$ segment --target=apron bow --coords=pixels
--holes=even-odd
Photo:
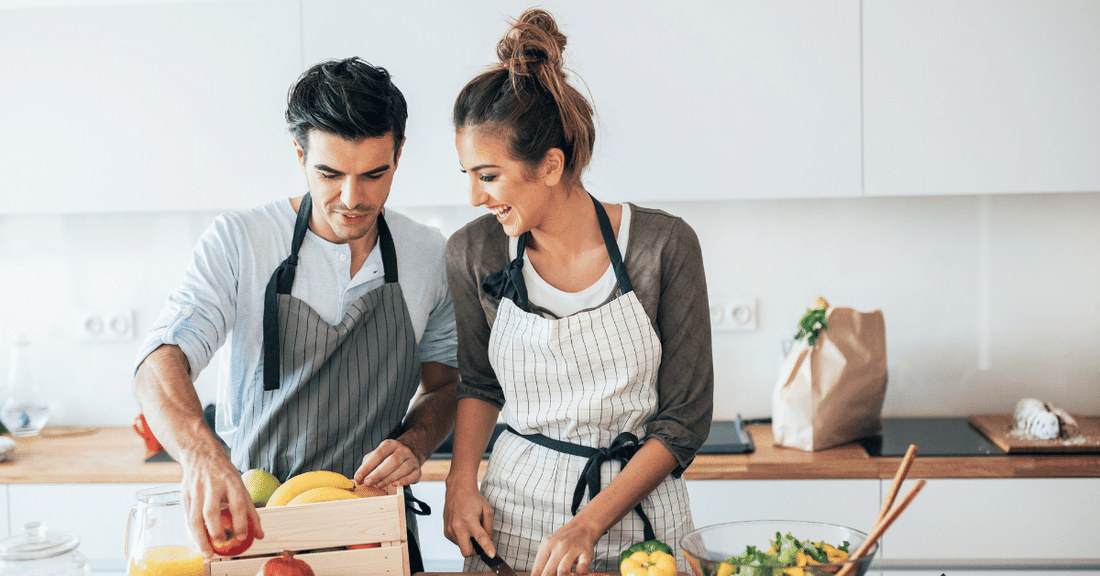
[[[502,269],[486,277],[481,284],[482,290],[489,296],[499,300],[506,298],[511,300],[522,310],[527,310],[528,306],[526,289],[522,271],[523,263],[523,249],[529,233],[525,233],[519,239],[518,255]]]
[[[613,441],[610,446],[593,449],[583,469],[575,490],[571,510],[572,514],[576,515],[586,490],[589,494],[590,500],[598,494],[602,486],[601,469],[603,463],[611,461],[618,461],[624,468],[641,446],[639,439],[633,434],[629,432],[622,432]],[[639,502],[634,509],[642,521],[646,540],[654,540],[655,536],[652,525]]]

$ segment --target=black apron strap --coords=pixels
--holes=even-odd
[[[526,232],[518,238],[517,256],[506,267],[486,277],[481,284],[482,290],[488,295],[499,300],[506,298],[511,300],[520,310],[528,311],[528,296],[522,272],[524,250],[531,232]]]
[[[290,254],[279,266],[271,276],[265,290],[263,322],[264,378],[264,391],[278,390],[281,385],[281,354],[278,313],[278,294],[291,294],[295,278],[300,249],[308,228],[311,211],[311,196],[306,192],[299,207],[295,223]],[[398,270],[395,246],[389,229],[381,212],[377,217],[378,225],[378,240],[380,247],[385,278],[385,283],[398,283]]]
[[[280,264],[270,278],[265,290],[263,322],[264,386],[264,391],[277,390],[280,386],[280,351],[278,312],[278,294],[290,294],[294,282],[299,251],[307,230],[311,213],[311,195],[307,192],[303,197],[297,213],[292,240],[290,255]]]
[[[601,203],[590,194],[590,197],[594,204],[599,224],[606,248],[616,275],[618,285],[622,294],[626,294],[632,291],[632,285],[627,274],[617,242],[608,216]]]
[[[588,459],[575,488],[571,511],[575,516],[587,490],[590,500],[596,496],[602,488],[601,468],[604,462],[618,461],[625,467],[630,458],[636,453],[641,446],[638,438],[630,432],[623,432],[614,439],[610,447],[602,448],[593,448],[550,438],[541,434],[521,434],[510,426],[506,426],[508,431],[543,447],[560,452]],[[657,539],[651,523],[640,502],[633,508],[642,521],[645,541]]]
[[[394,244],[391,233],[382,213],[377,216],[378,230],[378,240],[380,247],[385,278],[384,283],[398,283],[398,270],[396,253]]]

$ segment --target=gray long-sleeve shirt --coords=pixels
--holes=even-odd
[[[689,465],[708,434],[713,410],[713,370],[709,306],[701,249],[696,234],[685,221],[662,211],[631,206],[633,213],[624,263],[636,294],[662,343],[662,357],[657,379],[658,405],[656,414],[645,426],[647,437],[657,438],[676,458],[681,471]],[[489,360],[487,343],[499,302],[480,289],[482,279],[509,264],[508,239],[492,214],[471,222],[450,237],[447,248],[447,274],[453,300],[458,333],[458,359],[461,382],[458,387],[458,398],[476,398],[501,408],[506,399]]]

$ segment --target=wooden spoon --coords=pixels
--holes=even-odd
[[[875,523],[878,524],[886,517],[893,505],[895,499],[917,453],[917,449],[916,445],[910,445],[899,467],[892,484],[891,489],[883,503]]]
[[[848,559],[845,564],[837,574],[837,576],[848,576],[858,566],[854,561],[864,556],[867,552],[879,539],[885,531],[913,500],[927,482],[920,478],[896,507],[892,507],[895,499],[916,455],[917,447],[911,444],[895,477],[890,490],[876,521],[864,542]]]

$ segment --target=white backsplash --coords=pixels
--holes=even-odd
[[[884,412],[888,416],[955,416],[978,412],[1010,412],[1019,398],[1032,395],[1079,414],[1100,414],[1100,193],[846,199],[688,202],[649,204],[686,218],[701,238],[711,299],[756,298],[759,322],[756,331],[715,334],[716,418],[767,417],[780,359],[780,342],[793,335],[798,318],[819,294],[836,306],[884,310],[890,378]],[[40,387],[51,403],[51,425],[127,425],[138,412],[130,387],[138,341],[90,343],[79,341],[74,321],[81,310],[133,310],[140,334],[152,323],[167,295],[178,284],[194,243],[214,216],[211,212],[136,214],[0,216],[0,386],[7,383],[9,349],[20,331],[30,336]],[[404,210],[448,234],[482,212],[471,207]],[[197,381],[201,399],[212,400],[218,359]]]

